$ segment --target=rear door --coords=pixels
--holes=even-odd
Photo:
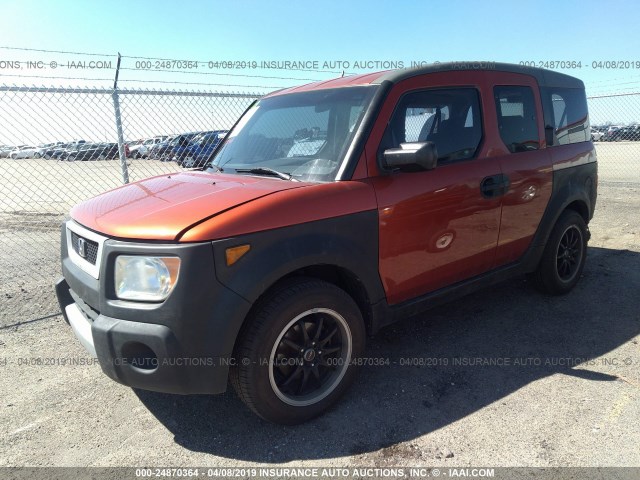
[[[493,115],[498,128],[498,147],[495,151],[501,170],[509,184],[503,199],[500,231],[495,262],[496,267],[508,264],[518,260],[524,254],[531,243],[550,198],[552,187],[552,171],[550,155],[544,144],[543,116],[539,88],[534,78],[525,75],[488,72],[487,76],[492,84],[493,100],[487,111],[487,115]]]

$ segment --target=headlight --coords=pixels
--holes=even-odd
[[[121,255],[116,258],[115,265],[115,291],[118,298],[126,300],[158,302],[166,299],[177,282],[180,264],[180,259],[176,257],[161,257],[131,256]]]

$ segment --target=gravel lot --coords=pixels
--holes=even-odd
[[[388,327],[368,343],[369,357],[390,359],[389,366],[366,366],[352,389],[335,409],[315,421],[295,428],[270,425],[251,414],[232,392],[219,396],[173,396],[130,389],[110,381],[84,352],[59,314],[51,286],[57,274],[58,226],[73,199],[60,196],[71,188],[97,191],[118,184],[117,165],[101,164],[105,172],[84,184],[76,169],[90,169],[86,164],[27,163],[39,168],[36,180],[51,179],[37,203],[21,195],[35,181],[12,171],[16,179],[0,199],[0,273],[0,438],[0,466],[234,466],[286,464],[300,466],[640,466],[640,192],[640,170],[637,156],[624,154],[630,163],[618,169],[619,144],[598,146],[601,172],[600,193],[584,276],[574,293],[556,299],[538,294],[521,278]],[[0,163],[0,175],[9,175],[8,163]],[[137,169],[142,174],[152,169],[151,162]],[[38,364],[35,359],[53,360],[53,365]],[[62,202],[53,206],[49,196]]]

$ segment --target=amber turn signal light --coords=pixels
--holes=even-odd
[[[225,250],[226,256],[226,263],[228,267],[234,264],[246,253],[250,250],[250,245],[246,244],[247,245],[243,245],[229,248]]]

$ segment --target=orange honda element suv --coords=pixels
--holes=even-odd
[[[202,169],[154,177],[115,189],[76,206],[62,229],[62,278],[56,285],[61,310],[79,340],[112,379],[130,387],[182,394],[211,394],[225,391],[229,381],[249,408],[267,420],[289,425],[317,416],[336,402],[353,381],[368,338],[382,327],[438,304],[516,275],[530,274],[538,288],[550,294],[565,294],[577,284],[586,259],[589,222],[596,204],[597,162],[591,138],[584,84],[578,79],[548,70],[497,63],[478,70],[474,64],[455,63],[353,76],[277,91],[253,103],[229,132]]]

